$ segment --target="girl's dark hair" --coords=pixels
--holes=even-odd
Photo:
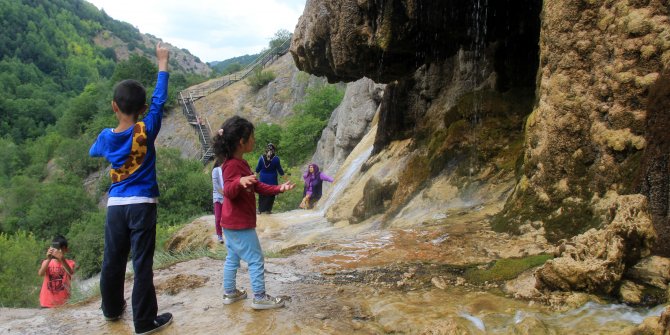
[[[68,247],[68,242],[66,238],[64,236],[60,235],[56,235],[52,240],[52,244],[56,244],[56,243],[61,247],[59,248],[64,248]]]
[[[242,117],[234,116],[225,121],[212,141],[215,154],[222,162],[230,158],[232,158],[241,139],[248,140],[254,131],[254,127],[252,123]]]

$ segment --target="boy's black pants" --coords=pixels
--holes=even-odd
[[[157,303],[152,271],[156,234],[157,205],[150,203],[108,206],[105,228],[105,236],[104,255],[100,281],[103,314],[108,317],[115,317],[121,314],[124,302],[124,285],[126,265],[131,248],[134,273],[134,281],[132,293],[132,300],[133,320],[136,329],[145,327],[152,324],[157,315]]]

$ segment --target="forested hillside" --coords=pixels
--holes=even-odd
[[[226,75],[240,70],[246,66],[252,63],[260,54],[260,53],[257,54],[240,56],[227,59],[223,61],[213,62],[209,63],[209,64],[215,72],[220,75]]]
[[[112,89],[115,82],[128,78],[139,79],[152,93],[157,70],[153,57],[153,44],[158,38],[142,34],[129,24],[115,20],[84,0],[0,0],[0,165],[0,306],[36,306],[36,288],[40,280],[35,274],[46,247],[54,234],[64,234],[70,241],[71,253],[80,267],[79,273],[83,278],[95,272],[100,267],[105,207],[101,200],[109,185],[107,179],[100,185],[92,175],[104,174],[105,161],[88,158],[88,149],[101,128],[115,126],[115,119],[110,107]],[[169,234],[171,225],[207,211],[211,205],[209,195],[199,191],[210,186],[208,178],[199,162],[181,159],[176,151],[161,149],[158,158],[162,209],[159,213],[159,239]],[[202,69],[212,70],[185,50],[171,47],[169,95],[168,107],[175,104],[175,93],[190,85],[204,80]]]

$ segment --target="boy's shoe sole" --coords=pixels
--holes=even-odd
[[[138,335],[145,335],[155,333],[160,331],[165,328],[171,323],[173,318],[171,313],[165,313],[155,317],[157,318],[153,321],[154,323],[153,328],[152,328],[145,330],[138,331],[137,329],[135,333]]]
[[[119,315],[114,317],[103,316],[106,321],[112,322],[117,321],[121,319],[127,307],[127,303],[124,299],[124,304]]]
[[[244,290],[237,290],[237,294],[232,295],[228,295],[224,294],[223,299],[223,304],[227,305],[247,298],[247,292]]]
[[[251,305],[252,309],[259,310],[274,309],[283,307],[285,304],[285,300],[281,298],[276,298],[274,297],[269,300],[262,300],[260,301],[256,299],[254,299]]]

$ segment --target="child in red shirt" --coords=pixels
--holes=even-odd
[[[46,257],[38,271],[38,275],[44,277],[43,284],[40,293],[40,305],[45,308],[57,307],[66,303],[70,296],[71,282],[71,277],[74,273],[75,261],[66,259],[64,255],[68,250],[68,244],[66,239],[62,235],[57,235],[52,241],[52,246],[47,250]]]
[[[282,307],[285,302],[282,298],[269,296],[265,291],[264,274],[264,259],[259,240],[255,230],[256,224],[256,205],[254,192],[263,195],[271,196],[294,188],[295,184],[288,182],[278,185],[269,185],[258,181],[247,162],[243,158],[243,154],[252,151],[255,145],[254,126],[247,120],[238,116],[234,116],[224,122],[213,142],[216,155],[223,161],[222,170],[224,182],[224,199],[221,212],[220,224],[226,239],[226,246],[228,253],[224,264],[223,277],[223,286],[224,290],[223,301],[225,305],[247,298],[247,292],[236,288],[236,274],[242,260],[248,263],[249,271],[254,298],[251,307],[255,309],[268,309]]]

